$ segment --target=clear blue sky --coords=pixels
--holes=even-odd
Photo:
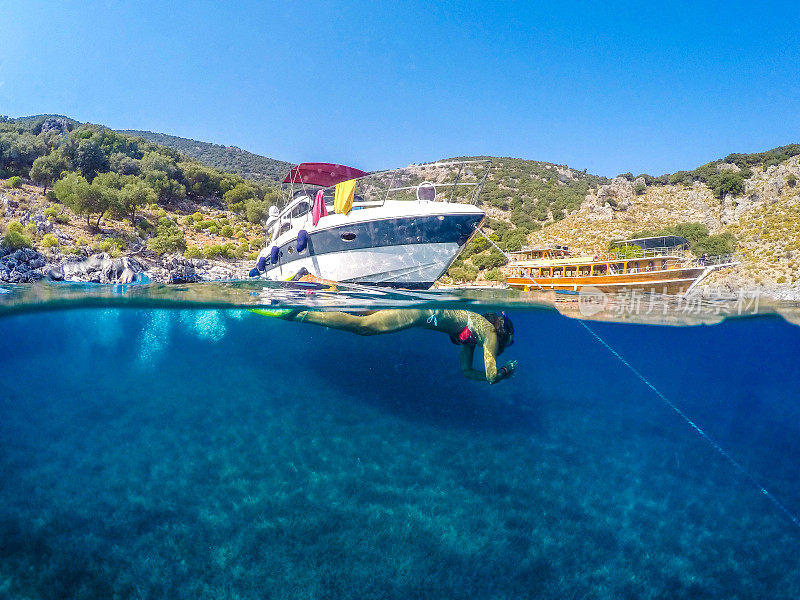
[[[27,2],[0,0],[0,115],[58,113],[120,129],[144,129],[226,144],[293,162],[318,160],[344,163],[371,170],[459,155],[502,155],[554,162],[610,176],[627,171],[659,174],[694,167],[732,152],[752,152],[800,141],[800,10],[797,3],[668,3],[662,6],[610,3],[463,2],[438,5],[431,2],[125,2]]]

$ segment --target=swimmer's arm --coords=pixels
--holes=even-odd
[[[465,345],[460,347],[460,352],[459,357],[462,374],[467,378],[482,381],[486,381],[486,377],[484,373],[472,368],[475,347],[471,345]]]
[[[498,370],[494,353],[486,345],[484,348],[484,362],[485,368],[484,372],[472,368],[475,346],[462,346],[460,353],[460,364],[463,375],[470,379],[481,381],[487,381],[491,384],[496,383],[504,378],[510,377],[513,373],[517,365],[516,361],[509,362]]]

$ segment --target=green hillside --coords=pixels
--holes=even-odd
[[[273,181],[266,184],[247,180],[240,175],[208,166],[172,148],[93,124],[83,124],[63,116],[39,115],[16,119],[0,118],[0,179],[7,179],[2,185],[20,195],[7,224],[0,218],[4,246],[19,247],[64,245],[51,236],[46,242],[38,229],[30,223],[31,215],[37,212],[73,231],[74,250],[81,252],[89,245],[76,240],[94,237],[99,245],[111,239],[119,251],[143,242],[154,252],[189,251],[188,241],[195,240],[206,256],[242,257],[252,252],[251,242],[261,237],[268,206],[276,202],[278,194]],[[207,231],[212,237],[196,236]]]
[[[155,132],[132,130],[120,130],[120,133],[143,138],[151,142],[174,149],[189,157],[220,170],[238,174],[247,179],[262,182],[276,182],[282,180],[293,164],[262,156],[246,151],[234,146],[227,146],[194,140]]]

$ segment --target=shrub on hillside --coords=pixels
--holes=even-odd
[[[752,174],[749,169],[745,170],[744,169],[738,172],[728,171],[726,170],[710,176],[707,181],[707,184],[714,193],[716,197],[721,199],[726,194],[740,195],[744,193],[745,187],[744,181]]]
[[[16,221],[10,221],[6,227],[6,232],[13,232],[22,233],[24,230],[23,226],[20,222]]]
[[[202,249],[196,246],[189,246],[184,252],[184,257],[190,259],[197,258],[201,258],[203,255]]]
[[[473,256],[470,261],[480,270],[491,269],[504,265],[507,261],[506,257],[493,249],[490,254],[484,254]]]
[[[7,248],[14,250],[24,248],[29,248],[33,247],[32,240],[20,232],[15,230],[8,229],[2,239],[2,245]]]
[[[692,251],[695,255],[700,256],[704,254],[711,256],[734,253],[736,242],[735,237],[731,234],[726,232],[721,234],[710,235],[703,239],[692,245]]]
[[[457,281],[473,281],[477,278],[478,270],[476,269],[465,266],[453,266],[448,270],[448,274],[453,279]]]
[[[22,179],[18,176],[13,176],[8,179],[8,183],[9,187],[13,189],[20,188],[22,184]]]
[[[54,247],[58,245],[58,240],[55,235],[50,233],[46,233],[43,237],[40,243],[42,247],[46,248],[50,248]]]
[[[167,252],[182,252],[186,250],[186,242],[184,233],[175,222],[166,217],[161,217],[157,226],[155,236],[147,241],[147,248],[159,254],[163,254]]]
[[[113,254],[120,251],[124,250],[125,246],[125,241],[119,238],[112,237],[101,240],[99,243],[100,249],[104,252]]]
[[[142,217],[138,217],[136,223],[136,230],[139,237],[144,238],[148,236],[153,229],[153,225],[146,219]]]
[[[221,257],[226,258],[235,258],[236,248],[233,244],[225,244],[221,245],[213,245],[203,248],[203,256],[208,259]]]
[[[485,279],[491,281],[502,281],[505,279],[502,272],[500,268],[493,268],[486,272]]]

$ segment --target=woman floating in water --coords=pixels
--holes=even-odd
[[[510,361],[498,369],[496,359],[513,341],[513,324],[505,314],[488,313],[482,316],[471,311],[442,309],[431,310],[415,309],[396,309],[380,310],[361,315],[356,315],[343,312],[334,312],[286,310],[256,310],[254,312],[297,322],[313,323],[362,335],[374,335],[395,332],[414,327],[424,328],[447,333],[452,342],[460,346],[460,364],[462,372],[468,378],[495,383],[512,375],[518,366],[517,361]],[[472,368],[475,346],[483,346],[485,373]]]

